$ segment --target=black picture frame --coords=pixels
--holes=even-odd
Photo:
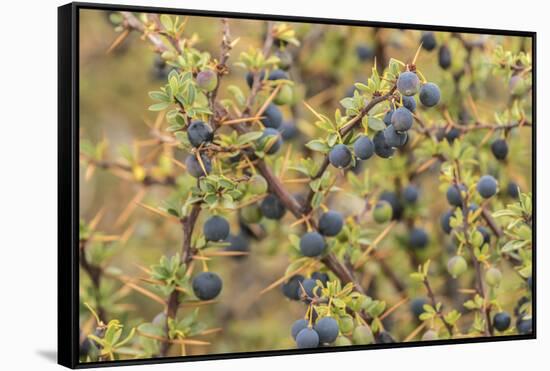
[[[487,342],[536,339],[537,321],[537,297],[536,293],[537,279],[533,281],[533,330],[531,334],[496,337],[480,337],[474,338],[385,344],[357,345],[342,347],[325,347],[306,350],[295,349],[192,356],[80,363],[78,355],[79,323],[78,307],[79,291],[79,137],[79,11],[88,9],[111,11],[123,10],[140,12],[262,20],[288,21],[293,22],[374,27],[483,34],[527,37],[532,39],[533,75],[533,127],[532,144],[533,204],[536,205],[536,190],[537,178],[536,169],[537,65],[537,33],[532,31],[520,31],[480,28],[472,28],[354,20],[215,11],[209,11],[141,6],[103,4],[75,2],[58,7],[58,319],[58,363],[69,368],[83,368],[180,362],[319,353],[377,349],[456,344],[469,344]],[[536,227],[536,207],[533,209],[533,239],[535,243],[533,251],[533,276],[536,277],[537,268]]]

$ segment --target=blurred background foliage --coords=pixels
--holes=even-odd
[[[169,161],[164,161],[155,147],[140,147],[136,143],[149,140],[152,123],[158,118],[157,113],[146,111],[151,102],[148,93],[164,84],[168,72],[138,33],[132,33],[111,53],[106,52],[117,36],[107,11],[82,10],[80,16],[80,125],[82,145],[107,140],[104,157],[114,159],[137,158],[141,159],[156,158],[159,177],[165,169],[182,175],[175,182],[189,182],[188,176]],[[209,328],[224,328],[221,332],[205,337],[212,345],[188,347],[187,354],[197,354],[285,349],[295,347],[288,331],[294,320],[304,315],[303,304],[287,300],[277,288],[261,296],[259,292],[284,274],[289,262],[287,235],[297,231],[288,215],[283,221],[262,221],[267,237],[261,240],[249,239],[251,254],[242,259],[218,258],[209,263],[209,269],[223,277],[224,288],[216,304],[200,308],[201,318]],[[303,145],[320,134],[312,123],[314,118],[301,102],[305,100],[319,112],[332,116],[341,99],[351,93],[354,82],[367,82],[375,59],[382,67],[390,57],[409,62],[418,50],[421,31],[297,23],[292,25],[301,44],[291,71],[295,86],[295,103],[281,108],[285,119],[295,124],[300,134],[285,145],[322,161]],[[87,253],[108,264],[108,272],[131,277],[144,276],[139,266],[148,267],[157,263],[162,255],[173,256],[181,247],[181,227],[135,204],[159,205],[174,195],[171,186],[142,184],[98,168],[91,177],[86,175],[87,167],[81,167],[80,184],[80,215],[83,220],[96,222],[103,235]],[[507,36],[462,34],[462,38],[471,42],[482,40],[485,48],[472,50],[472,71],[457,81],[456,77],[463,69],[466,52],[460,39],[448,33],[436,32],[437,44],[446,44],[453,55],[451,66],[445,70],[438,63],[437,51],[421,51],[416,63],[424,75],[441,87],[443,105],[453,119],[468,125],[475,121],[474,115],[489,123],[495,123],[495,113],[506,112],[512,100],[507,77],[492,74],[493,52],[499,45],[512,52],[531,51],[530,39]],[[432,260],[432,284],[443,304],[459,309],[468,296],[457,291],[457,287],[471,287],[469,275],[456,282],[447,278],[445,263],[452,250],[450,238],[441,231],[439,224],[440,216],[449,209],[445,199],[445,188],[440,187],[438,167],[434,167],[416,180],[420,190],[420,200],[415,211],[416,225],[424,227],[430,235],[430,246],[415,256],[410,255],[402,241],[407,232],[407,226],[397,226],[378,248],[397,277],[405,283],[408,297],[425,297],[424,287],[410,280],[409,274],[428,258]],[[489,150],[490,140],[479,149],[480,166],[496,176],[502,188],[511,179],[525,192],[532,190],[531,129],[511,132],[508,142],[510,153],[506,162],[497,164]],[[116,318],[125,324],[125,331],[143,322],[149,322],[162,310],[162,306],[116,279],[104,278],[101,284],[101,299],[107,319]],[[265,22],[230,18],[231,37],[241,39],[232,51],[229,62],[230,72],[223,80],[220,98],[230,98],[224,86],[237,85],[246,93],[245,69],[232,66],[241,52],[262,45],[265,32]],[[221,24],[218,18],[191,16],[187,20],[186,35],[196,40],[195,47],[217,57],[220,49]],[[391,161],[373,157],[365,166],[369,169],[370,182],[380,189],[394,189],[396,176],[409,170],[407,159],[396,154]],[[387,301],[387,308],[400,301],[400,297],[375,260],[366,263],[363,283],[377,299]],[[509,266],[505,265],[498,299],[510,313],[523,294],[522,281]],[[403,340],[419,323],[405,304],[399,307],[384,322],[396,339]],[[342,183],[343,191],[331,195],[327,203],[346,215],[358,214],[363,208],[363,200],[349,191],[351,185]],[[81,302],[95,302],[89,276],[81,273]],[[441,109],[424,112],[423,120],[431,125],[446,124]],[[165,155],[183,161],[185,154],[172,147],[161,149]],[[90,329],[90,312],[82,305],[81,318],[83,329]],[[487,132],[479,131],[467,136],[472,143],[480,143]],[[514,200],[504,196],[495,201],[494,209],[498,210]],[[304,184],[287,184],[291,192],[299,194],[306,189]],[[230,219],[232,232],[239,233],[237,217]],[[474,97],[477,113],[466,102],[466,96]]]

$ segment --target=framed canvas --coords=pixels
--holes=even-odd
[[[350,20],[79,3],[59,7],[59,113],[58,346],[59,364],[73,368],[125,365],[529,339],[536,338],[536,220],[535,216],[536,34],[531,32]]]

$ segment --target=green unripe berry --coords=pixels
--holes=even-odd
[[[166,324],[167,317],[165,312],[160,312],[153,318],[152,323],[152,324],[156,326],[161,327],[165,326]]]
[[[512,76],[509,82],[509,86],[511,94],[515,96],[520,96],[526,93],[527,93],[530,88],[530,85],[527,80],[520,75],[515,75],[513,76]]]
[[[217,75],[214,71],[210,70],[206,70],[199,72],[196,77],[197,86],[201,89],[207,92],[209,92],[213,91],[216,87],[218,83],[218,80]]]
[[[492,267],[487,270],[485,277],[487,284],[493,287],[495,287],[499,285],[501,281],[502,277],[502,274],[499,269]]]
[[[274,97],[273,102],[278,105],[284,105],[292,103],[294,94],[293,95],[293,90],[291,86],[284,84],[286,85],[282,85],[276,96]]]
[[[378,201],[378,202],[374,208],[373,213],[373,217],[375,221],[376,222],[380,224],[388,222],[392,218],[393,212],[392,208],[390,203],[382,200],[383,201]]]
[[[261,210],[258,204],[252,204],[242,208],[241,212],[241,216],[243,220],[247,223],[252,224],[257,223],[261,220],[262,216]]]
[[[248,188],[249,192],[255,195],[258,195],[266,193],[268,188],[268,184],[266,180],[262,175],[256,174],[251,177],[248,182]]]
[[[363,325],[359,326],[357,326],[354,330],[352,335],[353,343],[359,345],[365,345],[372,344],[374,341],[374,337],[370,327]]]
[[[422,339],[423,341],[438,340],[439,338],[438,333],[434,330],[428,330],[423,334]]]
[[[335,341],[334,344],[336,346],[347,346],[352,345],[352,343],[350,339],[344,336],[338,336]]]
[[[347,315],[340,317],[338,322],[340,330],[341,333],[346,334],[350,334],[353,330],[354,326],[354,322],[352,317],[350,315]]]
[[[463,256],[458,255],[453,257],[448,261],[447,265],[447,269],[451,276],[456,279],[457,277],[461,275],[466,271],[468,266],[466,261]]]

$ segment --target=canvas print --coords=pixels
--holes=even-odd
[[[389,344],[528,337],[534,332],[533,319],[533,135],[533,37],[522,35],[446,31],[247,18],[80,9],[78,26],[79,180],[79,361],[83,363],[264,352],[372,347]]]

